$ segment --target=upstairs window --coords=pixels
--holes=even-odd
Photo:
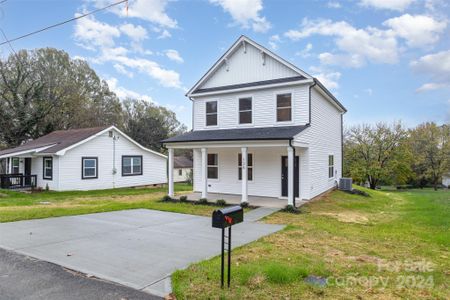
[[[249,181],[252,181],[253,179],[253,158],[251,153],[248,153],[247,156],[247,177]],[[242,155],[240,152],[238,155],[238,179],[241,180],[242,180]]]
[[[14,157],[13,156],[11,164],[12,163],[11,167],[12,169],[12,174],[19,174],[20,162],[18,157]]]
[[[82,160],[82,179],[93,179],[98,178],[98,158],[96,157],[83,157]]]
[[[291,121],[292,119],[292,94],[288,93],[284,94],[278,94],[277,97],[277,122],[284,122]]]
[[[217,101],[210,101],[206,102],[206,126],[216,126],[217,124]]]
[[[122,156],[122,176],[132,176],[141,175],[143,174],[142,165],[142,156]]]
[[[53,170],[53,158],[51,157],[43,157],[43,179],[48,180],[52,180]]]
[[[328,169],[329,175],[328,173],[329,178],[333,178],[334,176],[334,155],[329,155],[328,158]]]
[[[239,124],[251,124],[252,122],[252,99],[251,97],[248,97],[244,98],[240,98],[239,101]]]
[[[210,179],[218,179],[218,154],[208,154],[207,159],[207,165],[208,163],[207,170],[207,178]]]

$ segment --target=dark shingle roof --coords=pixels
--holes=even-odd
[[[306,77],[302,76],[296,76],[292,77],[282,78],[261,81],[246,83],[229,85],[209,88],[196,89],[192,94],[198,94],[202,93],[218,91],[235,89],[266,85],[273,84],[289,82],[297,81],[306,79]]]
[[[40,152],[52,154],[57,152],[81,141],[109,127],[103,127],[85,128],[81,129],[62,130],[51,132],[51,133],[34,140],[28,142],[22,145],[15,148],[7,149],[0,151],[0,156],[8,154],[41,148],[47,146],[52,146]]]
[[[177,156],[175,157],[174,158],[174,167],[177,168],[191,168],[193,167],[193,163],[192,160],[184,156]]]
[[[193,131],[161,141],[165,143],[192,142],[215,141],[228,141],[251,140],[289,140],[309,126],[310,125],[302,125],[298,126],[281,126],[271,127],[249,128],[228,129],[210,130],[201,130]]]

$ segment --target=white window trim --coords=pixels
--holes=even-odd
[[[289,124],[293,124],[294,122],[294,113],[295,107],[294,94],[293,90],[282,90],[274,92],[274,123],[277,124],[284,124],[282,125]],[[289,121],[278,121],[277,116],[278,109],[277,106],[277,96],[284,94],[291,94],[291,120]]]
[[[251,167],[253,171],[252,175],[253,175],[251,180],[248,179],[247,182],[250,183],[256,182],[255,181],[255,156],[254,152],[247,152],[248,156],[250,154],[252,155],[252,159],[253,165]],[[239,170],[241,167],[239,165],[239,159],[237,164],[238,170],[238,177],[237,175],[238,182],[242,182],[242,179],[239,179]],[[239,154],[243,154],[239,152],[238,153],[238,160],[239,158]],[[247,164],[247,169],[249,168],[248,165],[248,161]],[[248,172],[247,175],[248,177]]]
[[[82,179],[94,179],[98,178],[97,170],[98,166],[98,158],[94,157],[82,157]],[[91,160],[95,161],[95,163],[94,167],[89,167],[85,167],[85,163],[87,160]],[[85,175],[85,170],[87,169],[91,169],[94,168],[95,172],[94,175],[89,176]]]
[[[53,167],[54,169],[53,162],[53,157],[44,157],[43,160],[43,180],[53,180]],[[46,176],[46,170],[50,168],[47,168],[46,165],[46,161],[49,160],[50,160],[52,165],[51,168],[52,175],[50,177]]]
[[[121,175],[122,177],[133,176],[142,176],[143,174],[143,156],[141,155],[122,155],[122,161],[121,159],[122,164],[121,169]],[[131,173],[125,173],[124,171],[124,167],[123,163],[125,158],[129,158],[130,160]],[[140,173],[135,173],[133,172],[134,166],[135,166],[134,161],[136,158],[140,158],[141,163],[140,165],[141,169]]]
[[[219,101],[216,99],[212,99],[204,102],[204,124],[205,128],[214,128],[219,127]],[[217,110],[216,114],[217,116],[217,124],[215,125],[207,125],[207,114],[208,116],[207,109],[207,103],[209,103],[210,102],[216,102],[217,104]],[[214,113],[209,113],[209,115],[212,115]]]
[[[335,169],[336,171],[336,166],[335,157],[334,153],[330,153],[329,155],[328,153],[327,160],[327,175],[329,180],[334,180],[336,176],[335,173],[336,175]],[[331,166],[329,163],[329,157],[332,156],[333,156],[333,165]],[[330,168],[330,167],[333,167],[333,176],[331,177],[329,176]]]
[[[253,94],[241,94],[243,95],[239,95],[236,99],[237,103],[237,122],[236,122],[238,127],[253,127],[254,125],[254,98]],[[243,98],[251,98],[251,118],[252,122],[250,123],[240,123],[240,115],[239,100]]]
[[[219,181],[220,177],[220,169],[219,167],[220,163],[219,158],[219,154],[217,153],[207,153],[207,168],[206,173],[207,181]],[[217,178],[208,178],[208,169],[210,166],[213,167],[217,167]],[[210,155],[216,155],[217,157],[217,165],[209,165],[208,160],[208,155],[212,154]]]
[[[16,174],[20,173],[20,158],[18,157],[12,157],[11,160],[11,168],[12,174]],[[17,161],[17,166],[14,165],[14,161]],[[17,172],[14,172],[14,168],[17,168]]]

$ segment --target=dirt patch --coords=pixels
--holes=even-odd
[[[7,197],[7,195],[2,193],[0,193],[0,198],[5,197]]]
[[[318,215],[320,215],[332,217],[336,219],[341,222],[348,223],[365,224],[369,223],[369,218],[366,216],[362,214],[354,212],[343,212],[335,213],[317,212],[313,212],[313,214]]]

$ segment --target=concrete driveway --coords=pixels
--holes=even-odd
[[[220,229],[211,228],[211,218],[205,217],[142,209],[53,218],[5,223],[0,224],[0,247],[63,266],[84,273],[115,282],[160,296],[166,295],[171,291],[170,276],[175,270],[184,268],[195,262],[220,254]],[[240,246],[282,229],[283,226],[247,221],[233,227],[232,238],[233,247]],[[254,220],[252,213],[248,213],[248,220]]]

